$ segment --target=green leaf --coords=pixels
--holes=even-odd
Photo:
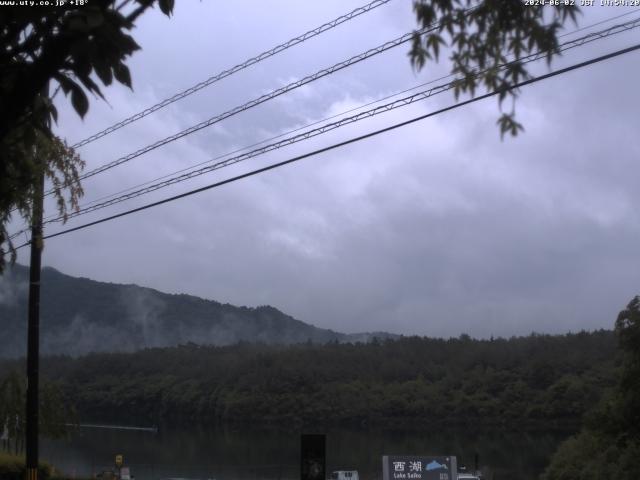
[[[132,89],[132,84],[130,72],[127,66],[123,63],[119,63],[113,66],[113,72],[116,80]]]
[[[99,8],[95,7],[86,9],[85,18],[86,23],[88,28],[92,29],[98,27],[102,25],[104,21],[104,17],[102,13]]]
[[[85,75],[87,76],[78,76],[79,79],[85,87],[88,90],[104,99],[104,97],[99,87],[90,77],[91,76]]]
[[[104,85],[107,86],[111,84],[113,79],[112,71],[110,66],[101,59],[97,58],[94,62],[94,69],[96,73]]]
[[[422,49],[421,36],[415,31],[412,38],[411,49],[408,55],[411,59],[411,63],[414,69],[419,70],[423,68],[426,61],[425,53],[423,47]]]
[[[73,61],[73,73],[77,76],[87,76],[91,74],[92,68],[92,60],[88,53],[89,50],[88,45],[88,41],[78,41],[74,46],[71,54]]]
[[[438,61],[439,53],[439,47],[441,44],[445,45],[445,42],[439,34],[433,33],[427,37],[426,43],[428,48],[432,50],[436,61]]]
[[[171,16],[174,6],[174,0],[159,0],[159,6],[161,10],[165,15],[170,16]]]
[[[82,88],[76,84],[72,82],[73,86],[71,93],[71,102],[74,108],[78,114],[82,117],[87,113],[89,105],[88,99]]]
[[[66,21],[68,28],[72,33],[77,31],[82,32],[88,32],[88,27],[86,21],[84,17],[76,13],[69,15]]]
[[[524,127],[520,123],[516,121],[513,113],[509,114],[504,113],[496,122],[500,128],[501,140],[503,140],[506,133],[508,133],[513,137],[517,136],[520,131],[524,131]]]
[[[58,114],[57,109],[53,104],[52,102],[49,106],[49,110],[52,118],[57,125],[58,118]]]

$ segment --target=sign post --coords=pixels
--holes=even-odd
[[[326,480],[326,436],[323,434],[310,435],[312,434],[303,434],[301,437],[301,480]]]
[[[406,456],[386,455],[382,457],[383,469],[383,480],[457,480],[457,460],[455,456]]]

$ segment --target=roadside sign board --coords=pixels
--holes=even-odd
[[[386,455],[382,457],[383,469],[383,480],[457,480],[457,462],[455,456],[417,456],[395,455]]]
[[[326,476],[326,434],[303,434],[301,437],[301,480],[325,480]]]

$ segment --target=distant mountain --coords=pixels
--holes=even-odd
[[[278,344],[343,342],[369,342],[375,337],[382,339],[398,336],[382,332],[347,334],[319,328],[295,319],[270,306],[262,306],[255,308],[239,307],[182,294],[168,294],[135,285],[114,284],[69,276],[49,267],[42,269],[41,306],[41,353],[46,354],[60,354],[79,355],[91,352],[133,351],[149,347],[163,347],[191,343],[211,345],[229,345],[244,341],[253,343]],[[29,268],[16,264],[0,277],[0,357],[14,357],[23,355],[26,350],[26,329],[28,282]]]

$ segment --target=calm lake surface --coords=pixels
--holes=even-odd
[[[223,427],[215,429],[189,428],[162,428],[156,433],[145,431],[81,428],[69,440],[61,441],[41,440],[41,456],[70,475],[89,476],[112,466],[116,454],[122,454],[136,480],[153,480],[176,478],[230,480],[237,479],[299,479],[300,433],[327,433],[327,470],[354,469],[359,471],[361,480],[381,480],[381,458],[382,454],[457,455],[459,464],[473,468],[477,453],[480,465],[488,480],[532,480],[538,477],[560,442],[569,436],[572,432],[521,432],[494,430],[424,430],[398,431],[340,429],[292,431]]]

